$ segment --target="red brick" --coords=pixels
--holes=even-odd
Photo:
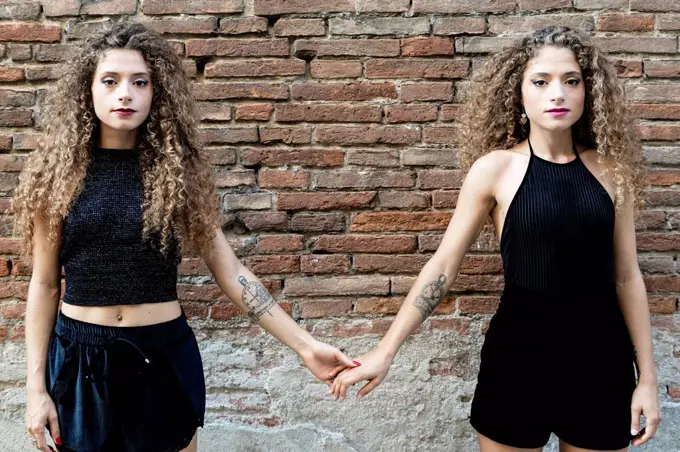
[[[209,316],[210,306],[204,303],[198,302],[180,302],[181,306],[185,314],[188,319],[194,319],[198,318],[203,319],[207,319]]]
[[[9,319],[21,319],[25,316],[26,308],[26,303],[4,303],[0,305],[0,318]]]
[[[0,136],[0,149],[8,151],[12,149],[13,139],[13,137],[9,136]]]
[[[231,105],[220,102],[197,102],[196,109],[202,121],[230,121],[232,118],[231,109]]]
[[[233,148],[216,148],[208,147],[203,150],[209,162],[214,165],[228,165],[236,163],[236,150]]]
[[[313,60],[310,64],[310,73],[313,78],[356,78],[361,76],[363,69],[361,61],[319,60]]]
[[[16,238],[0,237],[0,254],[18,255],[20,251],[21,243],[20,239]]]
[[[331,299],[327,300],[303,301],[299,302],[299,313],[301,318],[316,318],[329,317],[348,316],[352,309],[352,300],[340,299]]]
[[[445,212],[371,212],[367,213],[360,213],[355,216],[350,227],[350,231],[359,232],[398,231],[441,231],[446,230],[451,217],[451,213]]]
[[[143,4],[143,10],[144,14],[158,15],[163,14],[201,14],[224,13],[234,13],[244,11],[243,0],[174,0],[170,1],[164,0],[145,0]]]
[[[602,31],[650,31],[654,29],[654,16],[650,14],[612,13],[598,15],[598,29]]]
[[[394,274],[399,273],[419,273],[430,258],[432,256],[426,255],[386,255],[364,254],[358,254],[353,257],[353,263],[352,268],[360,272],[368,272]]]
[[[385,106],[385,118],[388,123],[421,122],[427,122],[436,121],[437,117],[437,107],[427,104],[419,105],[414,104],[410,105],[391,105]]]
[[[644,277],[645,286],[648,292],[663,291],[676,292],[680,292],[680,279],[676,276],[658,276],[648,276]]]
[[[458,291],[492,291],[497,292],[502,290],[504,281],[502,275],[466,275],[460,274],[456,280],[451,290]]]
[[[392,208],[410,210],[424,209],[430,207],[430,197],[429,193],[425,193],[408,191],[381,191],[378,195],[378,204],[383,208]]]
[[[220,61],[206,64],[204,72],[206,77],[280,77],[304,75],[306,70],[306,63],[302,60],[297,59],[277,60],[266,60],[230,61]]]
[[[317,296],[330,295],[334,296],[349,295],[386,295],[389,291],[389,278],[381,276],[340,276],[338,277],[313,277],[291,278],[286,279],[286,284],[284,290],[285,296]]]
[[[383,13],[392,12],[403,12],[408,11],[410,4],[410,0],[360,0],[357,11],[362,13],[371,12]]]
[[[9,155],[0,155],[0,172],[20,172],[23,168],[24,164],[26,160],[26,156],[22,155],[10,154]]]
[[[217,18],[189,18],[165,18],[145,21],[144,24],[147,28],[162,34],[213,34],[217,28]]]
[[[572,0],[519,0],[519,8],[522,10],[546,10],[553,9],[568,8],[572,7]]]
[[[344,152],[332,149],[308,148],[278,149],[276,148],[260,148],[256,149],[246,149],[241,152],[241,160],[243,165],[256,165],[273,166],[292,165],[324,167],[342,166],[344,159]]]
[[[41,1],[46,17],[64,16],[95,15],[109,16],[118,15],[135,14],[137,10],[137,0],[105,0],[94,2],[84,2],[77,0],[61,0],[57,2],[45,1]]]
[[[201,139],[204,144],[223,143],[229,144],[242,143],[253,143],[258,141],[258,132],[256,127],[220,127],[218,128],[204,128],[199,130],[199,132]]]
[[[342,12],[355,12],[354,0],[319,0],[311,2],[306,0],[254,0],[254,11],[256,15],[263,15],[267,16],[272,15],[295,14],[300,13],[319,13]]]
[[[383,98],[394,99],[398,96],[395,85],[391,83],[377,83],[357,82],[355,83],[301,83],[292,86],[291,91],[293,99],[300,100],[361,101],[371,100]]]
[[[283,230],[287,229],[288,221],[288,215],[284,212],[246,212],[244,213],[239,213],[239,217],[246,228],[250,231],[277,230]]]
[[[650,313],[659,314],[673,314],[676,312],[678,303],[677,302],[677,298],[674,296],[668,296],[650,295],[649,298],[649,303]]]
[[[10,82],[23,81],[25,78],[24,70],[20,68],[6,67],[0,67],[0,82]]]
[[[405,83],[401,85],[401,98],[404,102],[427,101],[451,101],[453,94],[453,84],[450,82],[433,82],[429,83]]]
[[[644,66],[645,74],[649,77],[675,78],[680,76],[680,62],[673,60],[644,60]]]
[[[234,99],[280,99],[278,100],[288,99],[288,87],[283,84],[251,83],[246,82],[244,83],[198,83],[193,85],[193,91],[196,99],[201,100]]]
[[[340,274],[349,273],[350,267],[351,265],[349,256],[343,255],[326,255],[310,254],[301,256],[300,269],[301,273],[320,274]]]
[[[381,107],[376,105],[357,105],[335,104],[281,104],[277,106],[276,115],[276,121],[281,122],[380,122],[381,118]]]
[[[339,126],[330,125],[326,126],[318,126],[316,129],[317,142],[344,145],[373,144],[392,144],[405,145],[414,144],[420,141],[420,130],[411,127],[403,126]]]
[[[33,110],[12,109],[14,110],[4,110],[0,111],[0,126],[8,127],[12,127],[29,126],[33,125]]]
[[[10,274],[10,263],[9,261],[5,259],[1,259],[0,262],[0,276],[9,276]]]
[[[425,189],[443,189],[441,188],[455,189],[460,188],[464,175],[460,170],[422,170],[418,172],[418,188]]]
[[[342,35],[348,35],[352,36],[367,35],[379,36],[390,35],[425,35],[429,34],[430,28],[429,20],[426,16],[414,17],[366,17],[354,19],[352,18],[332,18],[328,19],[330,32],[333,36]]]
[[[312,131],[310,127],[303,126],[297,127],[278,127],[262,126],[259,128],[260,142],[267,144],[273,143],[296,144],[302,144],[311,143]]]
[[[450,330],[457,331],[459,334],[466,335],[469,333],[470,319],[455,318],[443,319],[432,318],[429,323],[429,328],[436,330]]]
[[[289,49],[288,40],[284,38],[254,39],[243,39],[232,38],[228,39],[217,39],[189,40],[186,42],[187,56],[214,56],[247,57],[284,56],[289,56]]]
[[[258,237],[256,248],[260,252],[298,251],[304,249],[303,237],[299,235],[269,235],[267,236],[262,236]]]
[[[385,298],[374,298],[360,299],[356,302],[354,310],[357,313],[373,315],[393,315],[397,313],[403,303],[404,299],[403,297],[389,297]]]
[[[306,213],[298,213],[293,216],[291,220],[291,230],[299,232],[337,232],[345,230],[345,217],[343,213],[316,213],[312,214]]]
[[[486,29],[485,19],[482,17],[438,17],[434,19],[433,28],[433,33],[436,35],[447,35],[470,34],[483,34]]]
[[[458,307],[462,315],[463,314],[494,314],[496,311],[500,303],[500,298],[492,296],[460,296],[458,299]]]
[[[361,150],[351,150],[348,152],[347,163],[353,165],[375,167],[394,167],[399,166],[399,154],[396,150],[382,149],[363,149]]]
[[[667,386],[667,392],[670,398],[673,399],[680,400],[680,386]]]
[[[61,27],[57,26],[32,23],[10,24],[5,23],[0,25],[0,41],[20,41],[43,42],[58,42],[61,38]]]
[[[180,300],[185,301],[227,301],[228,299],[219,287],[218,285],[214,284],[199,285],[187,284],[178,284],[178,295]]]
[[[311,55],[316,57],[333,56],[359,56],[392,57],[399,56],[400,52],[400,41],[397,39],[300,39],[295,41],[294,46],[295,55]]]
[[[265,103],[263,104],[241,104],[236,106],[235,119],[238,121],[268,121],[274,109],[274,105],[270,103]]]
[[[255,171],[250,170],[218,169],[220,170],[215,171],[215,185],[219,188],[245,186],[255,186],[256,182]]]
[[[668,186],[680,184],[680,171],[674,170],[650,170],[647,175],[646,179],[646,183],[651,185],[662,186]]]
[[[637,229],[658,229],[666,227],[666,216],[665,212],[661,211],[643,211],[640,216],[639,221],[641,227]]]
[[[459,104],[445,104],[441,105],[440,118],[439,116],[440,121],[448,122],[457,120],[461,117],[463,107]]]
[[[250,256],[245,259],[245,265],[255,274],[271,274],[296,273],[300,271],[300,256],[294,255],[273,255],[269,256]]]
[[[180,264],[178,270],[178,275],[189,276],[206,276],[210,275],[210,271],[203,259],[199,258],[184,258]]]
[[[224,18],[220,20],[219,27],[219,33],[223,34],[232,35],[255,33],[266,33],[268,29],[268,22],[266,18],[262,17],[245,17],[243,18]]]
[[[375,196],[376,192],[371,191],[367,192],[338,192],[331,193],[309,192],[287,193],[278,193],[276,207],[279,210],[340,210],[370,207]]]
[[[434,208],[440,209],[455,208],[458,198],[459,194],[459,190],[440,190],[432,192],[432,203]]]
[[[680,251],[680,234],[674,234],[654,233],[649,232],[645,233],[639,233],[637,236],[637,246],[639,250],[652,251]]]
[[[310,173],[307,171],[282,171],[261,169],[258,173],[258,178],[259,186],[263,188],[308,188],[310,181]]]
[[[324,20],[319,18],[317,19],[281,19],[276,22],[273,28],[273,32],[274,36],[324,36],[326,32]]]
[[[366,78],[412,78],[439,79],[462,78],[467,76],[469,69],[469,60],[464,59],[371,59],[366,62]],[[436,89],[437,84],[423,84],[431,89]],[[442,82],[448,84],[450,92],[450,82]]]
[[[516,6],[516,0],[459,0],[455,1],[437,0],[412,0],[413,12],[420,13],[456,13],[467,14],[472,11],[477,13],[490,12],[504,12],[513,11]]]
[[[26,300],[28,291],[28,281],[1,280],[0,283],[0,299],[5,298],[15,298],[23,300]]]
[[[416,38],[402,39],[401,44],[401,52],[402,56],[410,57],[427,56],[454,55],[454,41],[448,38],[430,37],[414,37]]]
[[[638,60],[616,59],[609,60],[614,64],[618,77],[641,77],[643,68],[642,62]]]
[[[409,188],[414,186],[415,182],[412,176],[408,173],[392,171],[379,171],[373,171],[359,172],[353,171],[319,172],[314,173],[314,184],[315,188],[367,188],[367,189],[384,187],[397,188]]]
[[[620,52],[625,53],[676,53],[678,46],[676,37],[643,37],[639,36],[631,37],[613,37],[595,37],[594,39],[603,51],[610,53]]]
[[[392,254],[407,253],[414,252],[416,248],[416,240],[415,236],[409,235],[343,235],[339,236],[333,235],[320,236],[313,246],[313,250],[318,251],[325,251],[337,253],[369,253]]]
[[[220,321],[229,320],[236,317],[242,316],[243,314],[238,307],[231,302],[221,302],[223,303],[218,303],[211,306],[209,316],[211,319]]]

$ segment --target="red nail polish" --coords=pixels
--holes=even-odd
[[[55,440],[56,445],[60,446],[62,445],[62,441],[60,437],[57,437]]]
[[[361,366],[361,363],[355,360],[354,359],[353,364],[356,366]]]

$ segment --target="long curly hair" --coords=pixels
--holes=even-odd
[[[166,253],[170,243],[176,241],[183,251],[200,251],[212,238],[220,215],[211,166],[204,156],[199,142],[194,105],[188,79],[179,57],[164,38],[137,23],[119,23],[102,33],[87,40],[81,52],[50,94],[46,105],[44,130],[36,150],[31,153],[21,174],[12,205],[15,215],[15,233],[22,236],[22,251],[31,256],[35,216],[40,214],[49,226],[49,240],[55,244],[60,225],[82,188],[90,160],[91,148],[96,145],[100,124],[94,110],[91,87],[100,57],[110,49],[133,49],[141,53],[150,71],[153,99],[149,116],[138,128],[138,146],[144,193],[143,214],[143,236],[148,239],[152,234],[160,239],[161,249]]]
[[[613,178],[616,188],[616,206],[619,210],[624,198],[631,199],[638,213],[642,207],[645,164],[640,143],[635,135],[623,89],[617,78],[615,67],[588,37],[567,27],[548,27],[539,30],[490,57],[479,72],[474,75],[469,100],[464,107],[461,117],[460,138],[459,144],[461,167],[467,170],[476,159],[493,150],[511,148],[529,136],[529,127],[520,126],[522,93],[521,86],[527,64],[544,46],[555,46],[569,49],[573,52],[582,72],[585,84],[585,102],[583,115],[572,127],[572,135],[576,143],[597,150],[600,162],[604,157],[613,161]]]

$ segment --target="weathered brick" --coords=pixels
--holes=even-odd
[[[329,104],[281,104],[276,107],[276,121],[281,122],[380,122],[382,116],[381,107],[377,105],[363,105]]]
[[[342,295],[387,295],[389,292],[389,278],[378,276],[346,276],[344,277],[316,277],[288,278],[283,292],[287,296],[316,296],[331,295],[335,296]]]
[[[355,7],[354,0],[319,0],[311,2],[307,0],[254,0],[254,11],[256,15],[277,15],[303,13],[319,13],[342,12],[355,12]]]
[[[279,210],[334,210],[353,209],[370,207],[376,193],[372,191],[368,192],[338,192],[331,193],[309,192],[283,193],[278,193],[276,207]]]
[[[10,44],[8,47],[8,56],[14,61],[24,61],[32,59],[32,49],[31,45],[25,44]]]
[[[324,251],[336,253],[368,253],[391,254],[410,253],[415,251],[416,247],[416,237],[411,235],[327,235],[319,237],[317,241],[313,244],[313,251]]]
[[[353,263],[352,267],[359,272],[370,272],[394,274],[397,273],[419,273],[422,268],[432,256],[426,255],[388,255],[366,254],[358,254],[353,257]]]
[[[311,142],[312,130],[310,127],[303,126],[297,127],[283,127],[261,126],[259,129],[261,143],[269,144],[272,143],[297,144],[305,144]]]
[[[370,149],[366,149],[362,150],[349,150],[347,157],[347,163],[351,165],[378,167],[392,167],[399,166],[399,156],[398,151],[394,150]]]
[[[602,14],[598,16],[598,21],[597,25],[599,30],[604,31],[650,31],[654,29],[654,16],[651,14],[640,14],[611,13],[607,14]]]
[[[674,78],[680,76],[680,61],[674,60],[644,60],[644,68],[645,74],[649,77]]]
[[[642,67],[642,61],[637,60],[617,59],[609,59],[614,65],[617,72],[617,76],[622,77],[640,77],[642,74],[643,65]]]
[[[651,190],[646,193],[646,197],[647,205],[651,207],[660,206],[668,206],[675,207],[680,206],[680,193],[674,190]]]
[[[258,237],[256,248],[258,252],[264,252],[298,251],[304,249],[304,244],[301,235],[268,235]]]
[[[360,0],[356,11],[360,13],[371,12],[383,13],[394,12],[403,12],[408,11],[410,4],[410,0]]]
[[[345,217],[343,213],[300,213],[293,215],[291,221],[291,230],[298,232],[339,232],[345,230]]]
[[[42,62],[60,62],[71,61],[77,56],[80,51],[78,46],[66,44],[54,44],[50,45],[36,45],[35,60]]]
[[[300,256],[296,255],[271,255],[269,256],[250,256],[245,259],[245,266],[251,270],[254,274],[272,274],[295,273],[300,272]]]
[[[425,104],[422,105],[412,104],[410,105],[391,105],[385,106],[385,116],[386,122],[391,123],[420,122],[427,122],[436,121],[438,112],[436,106]]]
[[[680,104],[630,104],[631,112],[635,117],[645,119],[666,119],[670,120],[675,119],[680,119]]]
[[[460,188],[464,176],[460,170],[423,170],[418,172],[418,188],[425,189],[436,189],[447,188],[451,189],[456,188]]]
[[[378,205],[384,208],[393,208],[407,210],[411,210],[424,209],[430,207],[430,197],[429,193],[406,191],[381,191],[378,195]]]
[[[228,39],[219,39],[189,40],[186,42],[187,56],[218,56],[243,57],[289,56],[289,50],[288,40],[283,38],[257,39],[245,39],[232,38]]]
[[[443,59],[439,60],[427,59],[371,59],[366,62],[366,78],[415,78],[438,79],[462,78],[467,76],[469,71],[469,60],[465,59]]]
[[[546,10],[553,9],[568,8],[572,7],[572,0],[519,0],[519,8],[522,10]]]
[[[20,68],[8,67],[0,67],[0,82],[8,82],[23,81],[25,78],[24,70]]]
[[[0,237],[0,254],[5,254],[18,255],[20,251],[20,245],[21,247],[20,239],[16,238],[4,237]]]
[[[283,84],[250,83],[246,82],[242,83],[224,83],[214,82],[212,83],[197,83],[193,85],[193,93],[197,100],[237,99],[266,99],[281,100],[288,99],[288,87]]]
[[[241,212],[238,216],[245,227],[250,231],[279,230],[285,230],[288,225],[288,215],[283,212]]]
[[[462,113],[462,106],[458,104],[445,104],[440,106],[440,113],[439,117],[440,121],[450,122],[459,119]]]
[[[404,126],[337,126],[325,125],[316,127],[316,135],[318,143],[327,143],[345,145],[368,144],[394,144],[405,145],[417,143],[420,139],[420,129]]]
[[[376,335],[384,335],[387,331],[391,323],[391,319],[381,319],[365,319],[349,321],[343,318],[341,322],[330,324],[328,323],[316,324],[312,330],[312,334],[320,336],[343,337],[357,337],[371,334]],[[416,334],[420,331],[418,329],[412,334]]]
[[[247,170],[221,169],[215,172],[215,185],[219,188],[245,186],[256,186],[256,181],[255,172],[252,170]]]
[[[637,246],[639,250],[650,251],[680,251],[680,234],[657,233],[649,232],[645,232],[637,234]]]
[[[244,165],[258,165],[271,166],[294,165],[306,166],[327,167],[342,166],[344,159],[344,151],[333,149],[303,148],[286,149],[268,148],[260,148],[256,149],[246,149],[241,152],[241,160]]]
[[[221,143],[229,144],[242,143],[254,143],[258,141],[258,135],[256,127],[221,127],[219,128],[207,128],[199,129],[199,132],[202,142],[206,144]]]
[[[680,165],[680,147],[670,146],[644,146],[643,149],[644,154],[649,163],[667,165]]]
[[[675,273],[676,267],[674,260],[671,256],[654,256],[642,255],[638,257],[638,261],[641,271],[646,274],[651,273]]]
[[[661,31],[676,30],[680,30],[680,14],[656,14],[656,29]]]
[[[647,184],[652,185],[661,186],[665,186],[676,185],[680,184],[680,171],[672,170],[655,170],[653,171],[648,171],[646,179]]]
[[[651,313],[658,314],[674,314],[677,310],[677,306],[678,304],[676,296],[668,296],[650,295],[649,298],[649,309]],[[680,392],[679,392],[677,398],[680,398]]]
[[[467,37],[463,38],[456,38],[455,44],[456,52],[459,53],[494,53],[514,44],[516,40],[515,38],[505,37]]]
[[[461,314],[494,314],[496,311],[500,303],[500,298],[493,296],[460,296],[457,301]]]
[[[259,186],[263,188],[308,188],[310,181],[310,173],[307,171],[282,171],[261,169],[258,173],[258,178]]]
[[[389,57],[398,56],[400,52],[400,41],[397,39],[300,39],[295,41],[294,46],[295,55],[312,55],[317,57],[332,56],[362,56]]]
[[[26,302],[6,302],[1,304],[0,305],[0,318],[7,319],[21,319],[25,316],[26,308]]]
[[[9,1],[0,1],[0,19],[20,21],[25,20],[35,20],[39,18],[41,10],[41,5],[37,2],[23,0],[22,2]]]
[[[13,141],[13,137],[11,136],[0,135],[0,149],[8,151],[12,149]]]
[[[196,105],[196,111],[198,112],[199,116],[202,121],[230,121],[232,118],[231,109],[231,105],[220,102],[198,102]]]
[[[667,292],[680,292],[680,279],[676,276],[660,276],[655,275],[644,277],[645,286],[648,292]]]
[[[33,110],[14,109],[12,110],[0,110],[0,126],[7,127],[12,127],[29,126],[33,125]]]
[[[632,37],[619,37],[614,36],[610,37],[595,37],[594,39],[603,51],[611,53],[617,52],[628,53],[673,53],[677,52],[678,46],[678,42],[676,37],[644,37],[640,36]]]
[[[368,213],[360,213],[355,216],[350,227],[350,231],[355,232],[408,231],[442,231],[446,229],[451,217],[451,213],[445,212],[372,212]]]
[[[137,10],[137,0],[103,0],[95,2],[85,2],[78,0],[61,0],[56,2],[48,0],[41,0],[42,6],[45,13],[46,17],[71,16],[88,15],[92,16],[96,15],[109,16],[118,15],[135,14]]]
[[[0,92],[0,106],[7,107],[25,107],[34,105],[36,100],[35,91],[6,89],[2,89]]]
[[[632,85],[628,86],[626,90],[628,99],[635,102],[647,102],[654,103],[658,102],[663,103],[680,102],[680,84],[676,83],[644,83],[646,84]]]
[[[271,116],[274,109],[274,105],[270,103],[261,103],[256,104],[241,104],[236,106],[235,117],[236,121],[267,121]]]
[[[5,154],[0,156],[0,172],[19,172],[23,169],[26,159],[26,155]]]
[[[486,12],[506,12],[514,10],[516,6],[516,0],[453,0],[449,1],[435,0],[413,0],[412,5],[414,13],[452,13],[467,14],[471,12],[481,13]]]
[[[143,23],[148,28],[162,34],[210,34],[215,32],[217,28],[217,18],[188,18],[167,18],[150,20]]]
[[[351,265],[349,256],[333,254],[333,255],[310,254],[301,256],[300,269],[302,273],[317,274],[342,274],[349,273]]]
[[[532,32],[537,29],[558,25],[578,29],[588,33],[595,30],[593,16],[589,14],[547,14],[545,15],[519,16],[490,16],[488,19],[489,27],[489,31],[496,34],[524,34]],[[536,0],[541,2],[544,0]]]
[[[403,83],[401,86],[401,98],[404,102],[427,101],[448,101],[452,99],[453,93],[453,84],[450,82],[431,82],[429,83]]]
[[[628,9],[629,4],[629,0],[573,0],[574,6],[576,9],[587,10],[614,9]]]
[[[454,55],[454,45],[453,40],[449,38],[429,37],[415,37],[417,38],[402,39],[401,43],[402,55],[410,57],[427,56]]]
[[[231,61],[221,61],[208,63],[205,67],[204,71],[205,77],[280,77],[304,75],[306,70],[306,63],[302,60],[297,59],[277,60],[264,60]]]
[[[656,11],[665,12],[676,11],[680,12],[680,5],[676,2],[664,0],[630,0],[630,9],[640,11]]]
[[[354,311],[357,313],[375,315],[392,315],[397,313],[404,301],[404,297],[381,297],[379,298],[374,298],[360,299],[356,302]]]
[[[352,311],[352,300],[342,299],[331,299],[327,300],[302,301],[298,304],[299,308],[299,314],[301,318],[314,318],[329,317],[346,316]]]
[[[362,76],[363,69],[361,61],[333,60],[313,60],[310,64],[310,73],[313,78],[356,78]]]
[[[456,127],[442,126],[425,126],[422,131],[422,138],[424,143],[431,144],[454,145],[456,144],[456,139],[457,131]]]
[[[350,171],[318,172],[313,174],[314,188],[361,188],[368,189],[384,187],[395,188],[412,188],[415,184],[414,178],[409,174],[404,172],[390,171],[381,171]]]
[[[638,125],[636,128],[641,139],[646,140],[655,140],[664,141],[668,140],[673,141],[680,140],[680,124],[658,125],[650,125]]]
[[[61,28],[57,26],[34,23],[28,23],[14,24],[2,23],[0,26],[0,41],[17,41],[21,42],[25,41],[46,42],[58,42],[61,38]]]
[[[214,147],[206,147],[204,150],[206,156],[209,162],[214,165],[230,165],[236,163],[236,151],[234,148]]]
[[[236,13],[244,10],[243,0],[174,0],[170,1],[164,0],[144,0],[142,11],[146,14],[154,15],[171,14],[203,14],[226,13]]]
[[[275,36],[324,36],[326,33],[325,24],[323,19],[280,19],[275,24],[273,28],[273,32]]]
[[[14,298],[22,300],[26,300],[28,291],[28,281],[19,281],[8,279],[0,281],[0,298]]]
[[[356,101],[364,101],[384,98],[393,99],[397,97],[396,86],[392,83],[378,83],[357,82],[353,83],[303,83],[292,85],[291,92],[293,99],[300,100]]]
[[[65,69],[65,65],[45,65],[47,66],[26,67],[26,78],[30,81],[37,81],[56,80],[60,79],[63,75]],[[0,80],[2,80],[2,71],[0,71]],[[23,73],[21,78],[23,81]]]
[[[432,192],[432,202],[433,206],[437,209],[444,209],[455,208],[458,198],[459,194],[459,190],[438,190]]]
[[[223,201],[225,210],[229,211],[232,210],[260,210],[269,209],[272,207],[271,194],[267,193],[248,193],[246,194],[226,194]]]
[[[438,17],[434,19],[433,28],[433,33],[436,35],[447,35],[470,34],[483,34],[486,30],[486,23],[484,18],[480,17]]]
[[[266,18],[262,17],[245,17],[241,18],[224,18],[219,21],[219,34],[235,35],[253,33],[266,33],[268,29],[268,22]]]
[[[206,276],[210,275],[210,271],[203,259],[199,258],[183,258],[183,259],[178,268],[178,274],[184,276]]]
[[[441,167],[452,166],[454,167],[458,165],[458,155],[455,151],[448,149],[444,150],[438,149],[419,148],[407,150],[402,152],[402,164],[410,166],[437,166]]]
[[[366,18],[349,19],[333,18],[329,19],[329,27],[332,35],[404,35],[408,36],[429,34],[430,29],[429,18],[424,16],[422,17],[414,17]]]

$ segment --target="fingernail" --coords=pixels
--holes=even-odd
[[[62,441],[60,437],[57,437],[55,440],[56,445],[60,446],[62,445]]]
[[[361,363],[355,360],[354,359],[353,364],[356,366],[361,366]]]
[[[633,435],[633,436],[638,434],[638,431],[634,429],[631,429],[631,435]]]

